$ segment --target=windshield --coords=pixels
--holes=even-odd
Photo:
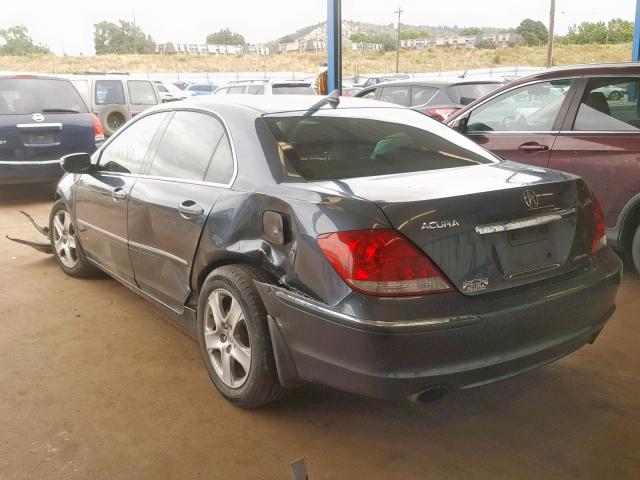
[[[466,84],[454,85],[449,88],[450,95],[453,102],[456,103],[465,105],[470,103],[473,101],[478,99],[491,92],[503,84],[498,83],[476,83],[472,84]]]
[[[315,95],[316,93],[314,89],[308,84],[286,84],[282,85],[272,85],[272,94],[293,95]]]
[[[358,109],[322,110],[309,117],[300,112],[264,116],[265,122],[275,137],[285,157],[299,174],[309,181],[332,180],[451,168],[497,162],[496,157],[453,130],[412,110],[377,108]]]
[[[86,113],[87,109],[79,93],[69,81],[60,79],[17,78],[0,79],[0,114],[29,114],[43,112],[53,112],[68,113],[79,112]]]

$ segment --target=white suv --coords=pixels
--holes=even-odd
[[[262,95],[275,95],[279,94],[294,95],[315,95],[316,92],[311,83],[304,81],[288,80],[278,81],[263,79],[256,79],[254,80],[242,80],[233,82],[217,89],[213,94],[239,94]]]

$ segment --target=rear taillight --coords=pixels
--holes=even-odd
[[[426,109],[425,113],[429,116],[440,121],[444,121],[450,116],[454,113],[460,109],[454,108],[429,108],[431,109]]]
[[[594,220],[594,232],[592,242],[592,254],[595,253],[606,246],[606,227],[603,210],[600,202],[597,197],[593,194]]]
[[[450,285],[440,270],[413,244],[393,229],[381,229],[338,232],[319,235],[317,240],[320,247],[333,267],[344,281],[355,290],[365,294],[380,296],[405,296],[426,294],[451,290]]]
[[[99,141],[104,140],[104,131],[100,121],[98,117],[93,113],[91,113],[92,123],[93,121],[94,136],[96,141]]]

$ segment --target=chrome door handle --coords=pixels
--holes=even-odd
[[[518,147],[518,150],[524,153],[534,153],[536,152],[549,150],[549,147],[547,145],[543,145],[535,142],[528,142],[523,144]]]
[[[186,200],[181,203],[178,208],[180,215],[184,218],[189,219],[196,216],[200,216],[204,214],[204,209],[200,205],[195,202],[191,200]]]
[[[114,189],[112,193],[112,197],[114,201],[124,200],[127,198],[127,194],[125,190],[119,187]]]

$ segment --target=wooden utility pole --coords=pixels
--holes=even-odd
[[[546,64],[547,68],[553,67],[553,57],[554,37],[555,15],[555,0],[550,0],[550,13],[549,26],[548,33],[549,31],[548,41],[548,45],[547,60]]]
[[[399,73],[399,63],[400,45],[400,41],[401,15],[403,11],[400,6],[397,11],[393,12],[398,15],[397,36],[397,43],[396,64],[396,68],[395,70],[396,74]]]

